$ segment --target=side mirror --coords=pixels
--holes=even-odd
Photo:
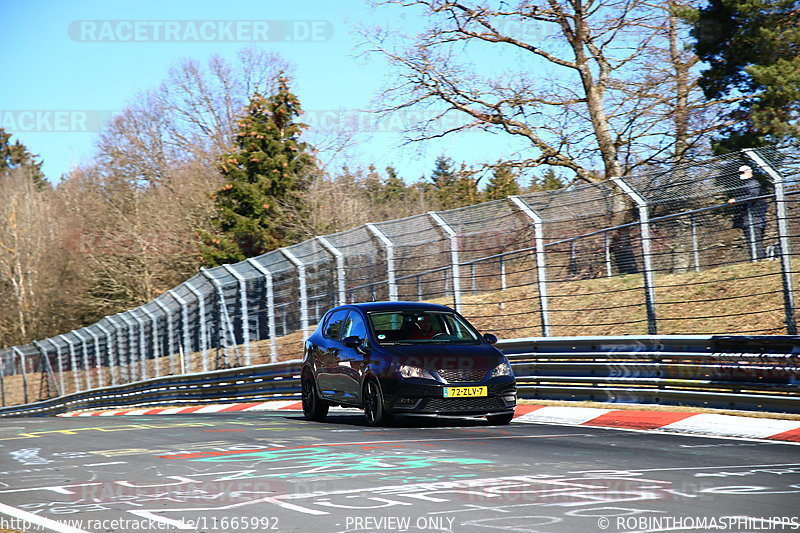
[[[483,335],[483,339],[488,343],[492,345],[496,344],[498,342],[498,338],[493,334],[489,333],[487,333]]]
[[[357,336],[348,336],[343,339],[342,342],[346,347],[356,349],[360,347],[362,343],[362,339]]]

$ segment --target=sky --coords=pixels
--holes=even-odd
[[[0,0],[0,48],[3,52],[0,89],[0,126],[41,158],[46,177],[54,182],[77,165],[90,163],[102,123],[147,90],[156,88],[166,77],[170,66],[187,57],[204,62],[215,53],[233,60],[236,51],[252,43],[243,41],[256,36],[265,50],[279,53],[296,67],[292,88],[307,112],[334,110],[346,112],[368,109],[394,72],[381,57],[359,54],[363,38],[355,33],[355,25],[390,26],[412,33],[424,21],[415,12],[372,7],[363,0],[299,0],[295,2],[264,0],[141,0],[134,2],[87,0],[30,0],[26,2]],[[373,164],[380,169],[392,164],[408,182],[430,174],[437,156],[444,154],[460,163],[476,164],[495,161],[510,150],[503,138],[483,132],[402,147],[403,137],[399,127],[387,127],[366,135],[344,161],[353,168]],[[266,31],[263,21],[282,21]],[[200,43],[187,40],[197,30]]]

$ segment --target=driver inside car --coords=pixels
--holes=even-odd
[[[411,340],[426,339],[430,339],[435,333],[430,315],[426,314],[414,317],[409,331],[407,335],[407,339]]]

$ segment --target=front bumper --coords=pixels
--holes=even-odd
[[[513,377],[502,377],[476,383],[454,383],[446,384],[429,380],[407,379],[398,383],[388,391],[384,387],[384,394],[387,410],[394,414],[400,414],[434,416],[480,416],[511,413],[516,405],[516,385]],[[488,396],[478,397],[444,398],[444,387],[472,387],[474,386],[487,386]]]

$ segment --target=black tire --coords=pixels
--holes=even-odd
[[[302,380],[302,400],[303,412],[307,420],[319,421],[323,421],[327,415],[329,407],[328,403],[321,399],[317,393],[313,377],[306,375]]]
[[[508,414],[495,415],[491,415],[486,417],[490,425],[508,425],[513,418],[514,414],[512,413],[506,413]]]
[[[363,405],[367,424],[371,426],[381,426],[386,425],[391,421],[391,416],[386,410],[382,394],[378,383],[375,379],[371,378],[366,381],[364,386],[363,399]]]

